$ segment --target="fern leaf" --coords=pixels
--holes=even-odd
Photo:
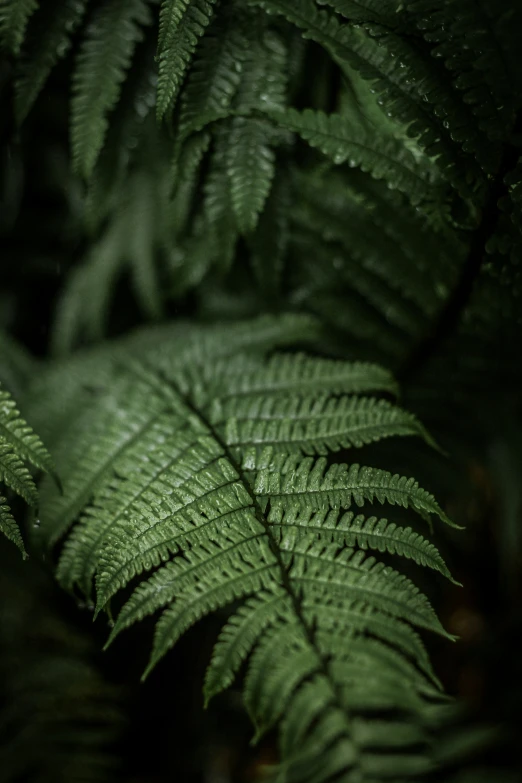
[[[281,294],[281,285],[290,241],[289,216],[291,197],[290,188],[287,179],[282,171],[278,171],[255,231],[249,239],[250,257],[250,262],[253,272],[262,291],[266,292],[267,300],[278,299]]]
[[[155,255],[158,224],[161,224],[161,212],[162,202],[158,203],[158,188],[161,195],[160,177],[151,176],[151,172],[145,169],[134,173],[129,184],[128,202],[125,206],[125,218],[128,229],[126,241],[126,254],[131,266],[132,280],[136,297],[146,315],[153,319],[158,319],[163,314],[163,304]]]
[[[202,221],[210,236],[212,248],[209,254],[209,260],[213,260],[222,273],[229,270],[233,262],[238,236],[237,227],[233,209],[232,196],[227,170],[227,152],[229,141],[228,134],[223,128],[214,134],[214,150],[210,161],[208,174],[203,187]]]
[[[37,9],[39,4],[38,0],[0,0],[0,41],[3,48],[14,54],[18,53],[23,42],[27,25],[31,16]]]
[[[271,188],[275,170],[275,154],[266,141],[267,133],[265,126],[258,119],[238,117],[232,120],[229,142],[228,163],[232,203],[240,232],[247,235],[254,230]]]
[[[199,603],[201,607],[201,614],[194,616],[185,629],[206,613],[205,604],[210,601],[215,602],[212,608],[228,604],[236,598],[253,593],[271,582],[270,574],[278,568],[263,536],[263,529],[250,513],[238,515],[240,524],[226,529],[218,541],[207,541],[202,545],[185,551],[182,558],[173,559],[137,588],[121,610],[107,644],[111,643],[122,630],[160,608],[168,606],[161,618],[162,625],[157,628],[158,633],[152,655],[156,664],[173,643],[172,634],[177,634],[176,625],[179,610],[183,613]],[[219,590],[213,589],[221,573]]]
[[[173,645],[195,622],[212,611],[231,602],[257,592],[273,583],[278,566],[265,540],[257,546],[237,546],[237,551],[240,557],[234,557],[232,562],[220,561],[215,569],[208,569],[208,576],[198,577],[198,582],[182,593],[176,595],[176,599],[165,611],[157,624],[154,637],[154,644],[149,663],[143,676],[147,676]],[[132,597],[122,613],[122,626],[115,630],[115,634],[129,621],[127,617],[127,606],[131,605]],[[215,580],[221,576],[219,590],[215,591]],[[202,568],[198,566],[199,573],[204,573]],[[223,569],[226,574],[223,578]]]
[[[329,5],[337,12],[345,17],[350,21],[359,23],[372,22],[379,22],[391,26],[395,26],[401,23],[404,16],[404,7],[393,3],[385,2],[381,0],[318,0],[318,5]]]
[[[263,395],[286,396],[319,393],[324,389],[326,383],[333,394],[356,394],[376,392],[385,392],[397,395],[397,385],[389,371],[375,364],[359,362],[349,362],[320,358],[312,358],[303,353],[292,354],[277,354],[270,358],[262,370],[255,366],[251,371],[242,372],[238,377],[234,377],[232,387],[222,397],[233,399]],[[222,383],[227,383],[224,377]]]
[[[52,460],[47,450],[40,439],[22,418],[11,395],[0,387],[0,437],[8,443],[11,447],[21,458],[30,462],[39,469],[53,473],[54,469]]]
[[[30,26],[28,35],[20,61],[17,68],[15,90],[15,110],[19,124],[23,121],[29,112],[55,64],[66,55],[71,45],[71,36],[82,21],[89,0],[66,0],[60,5],[59,13],[53,4],[46,3],[40,9],[34,20],[34,25]]]
[[[173,105],[177,97],[186,72],[199,40],[212,18],[215,0],[163,0],[160,12],[160,25],[157,56],[159,71],[157,109],[158,118],[161,120]]]
[[[242,664],[250,653],[267,626],[274,622],[274,608],[277,608],[276,617],[289,611],[288,597],[280,590],[273,591],[261,591],[254,597],[249,598],[241,608],[234,614],[223,628],[215,645],[211,661],[206,671],[204,692],[206,704],[216,695],[224,690],[232,684]]]
[[[146,433],[157,421],[165,407],[165,402],[160,399],[153,399],[148,410],[144,411],[141,403],[143,399],[143,386],[138,385],[135,378],[122,380],[114,384],[113,395],[102,397],[102,404],[97,410],[97,417],[94,427],[91,418],[92,412],[88,407],[70,429],[76,433],[76,444],[73,450],[70,443],[60,443],[55,446],[56,459],[59,465],[64,491],[62,495],[49,481],[43,484],[40,497],[41,525],[37,534],[47,539],[52,543],[57,541],[74,521],[90,497],[101,484],[111,478],[110,469],[117,456],[121,453],[141,435]],[[125,405],[126,414],[122,415],[122,405]]]
[[[342,24],[331,14],[318,10],[312,0],[299,0],[293,3],[286,0],[249,0],[252,4],[272,13],[281,15],[304,31],[304,35],[313,39],[323,46],[341,63],[346,62],[379,91],[382,103],[395,119],[404,125],[430,157],[438,156],[438,167],[443,169],[452,183],[463,192],[467,192],[465,169],[469,171],[473,168],[472,160],[463,168],[463,152],[473,151],[480,156],[482,165],[491,166],[487,159],[488,145],[464,103],[448,88],[445,80],[430,61],[405,39],[388,32],[378,26],[370,27]],[[473,174],[480,179],[478,166]]]
[[[182,147],[181,161],[175,160],[174,165],[174,178],[175,184],[170,213],[174,234],[178,236],[182,236],[195,200],[195,196],[199,181],[200,168],[210,146],[211,136],[209,132],[194,133]]]
[[[269,524],[283,529],[292,528],[299,534],[308,535],[314,531],[319,538],[345,546],[387,552],[393,555],[397,554],[412,560],[419,565],[432,568],[452,580],[449,570],[435,546],[409,527],[405,528],[385,519],[380,519],[374,516],[367,518],[360,514],[356,515],[352,512],[340,514],[338,510],[324,511],[314,511],[295,508],[288,511],[278,506],[271,508],[268,517]]]
[[[389,437],[412,435],[424,435],[424,431],[414,416],[383,400],[351,398],[303,397],[296,399],[281,399],[259,396],[254,402],[247,399],[231,400],[224,406],[221,414],[226,422],[223,437],[226,444],[247,453],[269,447],[275,454],[279,451],[287,452],[298,449],[304,454],[323,454],[343,448],[358,447]],[[219,423],[220,417],[214,420]]]
[[[347,162],[352,167],[357,167],[403,192],[415,204],[424,199],[433,199],[436,192],[433,187],[436,176],[436,169],[428,159],[417,160],[405,146],[395,139],[382,136],[361,125],[355,124],[352,118],[338,114],[328,115],[308,109],[302,112],[289,108],[286,112],[271,112],[269,116],[281,127],[296,132],[313,146],[318,148],[337,165]]]
[[[25,558],[27,556],[22,537],[18,526],[4,497],[0,495],[0,532],[4,534],[7,538],[15,544]]]
[[[229,11],[224,7],[212,22],[197,49],[191,69],[181,96],[180,105],[179,133],[182,138],[198,130],[212,117],[224,116],[230,110],[241,81],[241,64],[246,59],[248,51],[248,38],[245,31],[250,21],[240,8],[235,7]]]
[[[412,508],[425,518],[436,516],[450,522],[433,497],[414,481],[374,468],[360,468],[304,456],[297,433],[304,422],[323,416],[326,429],[309,427],[307,448],[315,452],[373,440],[378,431],[340,438],[328,428],[338,415],[396,415],[397,434],[420,429],[414,420],[388,402],[347,396],[345,390],[394,390],[389,374],[374,367],[295,355],[267,357],[279,345],[318,336],[308,320],[290,316],[210,328],[177,326],[152,329],[93,353],[86,371],[91,378],[98,362],[101,387],[86,409],[70,419],[53,440],[57,462],[63,474],[63,497],[48,480],[42,484],[38,536],[47,546],[65,535],[57,572],[60,582],[72,591],[78,584],[88,597],[95,579],[98,612],[122,591],[134,588],[118,614],[108,644],[131,625],[159,611],[147,674],[198,619],[236,603],[235,612],[221,635],[207,678],[207,699],[228,685],[248,658],[245,696],[258,735],[276,723],[282,723],[283,765],[295,780],[303,763],[302,747],[313,748],[324,769],[347,773],[375,749],[353,727],[354,716],[372,724],[371,712],[399,711],[422,724],[426,699],[435,697],[438,685],[415,627],[447,636],[425,595],[407,577],[365,553],[367,549],[405,557],[449,575],[437,550],[417,533],[387,521],[340,513],[341,508],[375,502]],[[79,391],[67,383],[67,364],[54,371],[62,406]],[[267,438],[263,426],[270,420],[286,423]],[[380,723],[375,730],[375,742],[386,751]],[[34,403],[33,421],[44,417],[46,408]],[[262,442],[260,453],[250,454],[251,439]],[[396,732],[397,747],[404,748],[405,737]],[[252,421],[262,434],[247,430]],[[69,372],[75,378],[75,359]]]
[[[6,443],[3,439],[0,439],[0,481],[4,483],[19,495],[30,505],[36,505],[37,495],[36,487],[32,478],[29,472],[20,459],[13,451],[10,445]]]
[[[321,660],[316,650],[309,645],[300,628],[288,623],[265,632],[262,640],[257,646],[252,658],[245,683],[244,694],[245,705],[256,727],[256,740],[276,723],[285,711],[292,695],[303,681],[321,673]],[[264,675],[265,681],[260,683]],[[277,692],[277,699],[273,699]]]
[[[317,459],[305,458],[297,462],[293,457],[281,462],[281,469],[273,471],[269,468],[262,468],[258,474],[255,486],[255,493],[261,499],[286,508],[298,507],[320,509],[329,508],[349,508],[353,502],[359,506],[375,500],[382,504],[387,503],[413,509],[428,522],[432,514],[449,523],[449,520],[430,493],[420,487],[414,479],[374,468],[364,467],[357,465],[334,464],[327,468],[327,461],[323,456]]]
[[[289,535],[280,542],[283,552],[288,546],[288,555],[284,559],[292,563],[289,574],[298,584],[306,584],[309,580],[313,582],[328,582],[332,594],[342,596],[349,594],[352,599],[360,600],[379,611],[443,635],[447,635],[440,623],[426,597],[408,578],[396,571],[390,569],[372,556],[366,556],[363,551],[356,551],[349,549],[338,550],[337,545],[329,545],[312,537],[295,539]]]
[[[73,94],[71,110],[71,138],[73,163],[77,171],[87,179],[90,177],[104,141],[108,126],[107,114],[116,104],[126,72],[130,65],[136,44],[142,37],[142,27],[151,23],[151,16],[146,0],[108,0],[92,14],[83,44],[77,59],[73,80]]]
[[[51,472],[54,476],[57,488],[59,483],[54,472],[54,466],[49,454],[38,437],[21,416],[11,395],[0,386],[0,481],[19,495],[31,506],[36,506],[38,495],[33,478],[24,464],[24,460],[29,462],[39,469]],[[26,554],[21,535],[6,500],[0,495],[0,531],[18,546],[25,558]]]
[[[438,688],[442,688],[432,669],[427,652],[420,637],[407,622],[391,622],[388,615],[375,609],[349,595],[332,595],[327,585],[310,584],[303,599],[303,610],[310,619],[317,623],[318,627],[328,631],[332,629],[341,632],[343,628],[350,627],[354,634],[368,633],[394,648],[403,650],[419,667]]]

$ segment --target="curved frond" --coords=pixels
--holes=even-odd
[[[58,486],[52,459],[38,436],[21,416],[10,393],[0,386],[0,481],[20,496],[31,506],[36,506],[38,497],[37,489],[32,476],[23,462],[29,462],[38,469],[52,473]],[[0,495],[0,531],[16,544],[25,557],[25,549],[20,532],[5,498]]]
[[[439,552],[434,545],[410,527],[402,527],[393,522],[375,516],[369,517],[351,511],[342,513],[338,510],[325,510],[313,511],[309,509],[293,508],[287,511],[279,505],[270,509],[268,520],[271,526],[280,527],[282,532],[291,528],[296,534],[305,536],[314,533],[321,539],[344,546],[395,554],[411,559],[419,565],[426,566],[438,571],[451,580],[451,575]]]
[[[414,510],[428,522],[433,514],[448,523],[448,518],[430,493],[420,487],[415,480],[376,468],[338,463],[329,466],[324,456],[317,459],[307,457],[299,460],[294,457],[279,458],[276,463],[277,469],[272,469],[270,456],[263,458],[264,454],[258,464],[259,470],[255,485],[255,493],[264,502],[290,509],[298,507],[320,509],[329,508],[348,508],[354,503],[359,506],[375,500],[382,504],[389,503]]]
[[[312,0],[249,0],[252,4],[272,13],[280,15],[303,30],[303,34],[325,47],[341,63],[345,62],[356,71],[378,91],[381,104],[397,122],[403,124],[430,157],[437,156],[439,168],[444,171],[451,182],[463,192],[467,192],[465,169],[473,170],[473,158],[467,160],[467,167],[463,165],[466,154],[472,152],[481,166],[491,170],[492,161],[487,159],[491,150],[467,106],[452,89],[448,89],[447,82],[433,60],[407,40],[378,25],[352,25],[340,22],[334,15],[318,8]],[[475,176],[480,179],[480,170],[477,166]]]
[[[107,114],[115,105],[119,97],[123,80],[131,62],[135,46],[142,38],[142,28],[151,23],[151,15],[146,0],[108,0],[92,13],[77,61],[73,79],[73,96],[71,110],[71,141],[74,166],[87,180],[91,174],[103,144],[108,126]]]
[[[436,192],[434,185],[437,176],[436,169],[428,158],[417,160],[411,152],[396,139],[379,135],[362,124],[355,123],[353,118],[339,114],[329,115],[309,109],[300,112],[289,108],[286,112],[271,112],[269,116],[281,127],[295,132],[330,158],[337,165],[347,162],[350,167],[358,167],[377,179],[381,179],[406,194],[413,204],[434,198]]]
[[[1,0],[0,5],[0,42],[3,48],[15,54],[19,52],[21,46],[23,41],[27,25],[31,16],[37,9],[39,4],[38,0]]]
[[[0,436],[21,458],[30,462],[36,467],[44,471],[53,472],[53,465],[50,455],[40,439],[22,418],[11,395],[5,390],[0,387]]]
[[[18,525],[13,517],[9,506],[5,498],[0,495],[0,532],[13,542],[24,555],[25,549],[22,537]]]
[[[212,17],[215,0],[163,0],[160,12],[160,24],[157,56],[159,72],[157,110],[158,118],[162,119],[175,102],[187,69],[198,43]]]
[[[382,470],[304,456],[366,444],[385,436],[425,435],[416,419],[390,402],[370,396],[375,391],[395,392],[389,374],[375,366],[316,358],[302,353],[268,356],[278,344],[307,338],[308,321],[291,317],[210,328],[178,329],[145,332],[100,352],[102,386],[84,411],[73,417],[54,440],[54,451],[63,480],[63,496],[46,480],[41,489],[40,525],[34,539],[49,546],[64,538],[57,571],[58,579],[69,591],[79,587],[89,598],[95,581],[98,613],[132,586],[131,594],[118,613],[108,643],[133,624],[159,612],[147,675],[186,631],[202,617],[235,604],[235,611],[223,630],[207,675],[206,699],[228,686],[246,662],[245,700],[259,734],[282,721],[283,768],[301,770],[303,741],[314,746],[327,768],[358,769],[368,751],[354,718],[364,720],[376,745],[386,747],[377,725],[373,736],[371,710],[421,717],[426,697],[435,698],[439,687],[415,627],[447,636],[426,597],[407,576],[376,559],[379,553],[406,558],[452,578],[435,546],[412,528],[372,516],[354,515],[353,507],[377,503],[412,509],[421,516],[451,522],[435,500],[413,480]],[[67,388],[67,363],[56,371],[56,383]],[[301,723],[296,726],[295,703],[301,704]],[[33,416],[38,420],[38,399],[34,399]]]
[[[17,70],[16,79],[15,106],[17,118],[20,123],[25,119],[46,81],[49,74],[56,63],[67,54],[70,48],[72,35],[81,22],[85,13],[88,0],[66,0],[60,4],[59,14],[53,3],[44,3],[40,8],[29,29]]]

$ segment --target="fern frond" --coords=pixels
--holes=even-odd
[[[283,537],[280,543],[282,550],[288,552],[286,559],[291,564],[290,575],[299,584],[305,584],[309,581],[328,582],[332,594],[343,596],[347,594],[384,613],[407,621],[421,628],[426,628],[444,635],[446,634],[427,599],[409,579],[379,562],[372,556],[366,556],[364,552],[350,549],[339,550],[336,545],[329,545],[313,537],[299,538],[296,542],[292,534]]]
[[[219,410],[214,408],[216,426],[223,422],[223,439],[226,444],[244,454],[247,463],[255,452],[267,449],[274,454],[299,449],[303,454],[325,454],[345,448],[358,447],[389,437],[411,435],[424,436],[424,431],[415,417],[392,404],[382,400],[353,398],[303,397],[295,399],[281,399],[260,396],[254,400],[232,398]]]
[[[450,521],[430,493],[420,487],[415,480],[379,469],[354,464],[350,465],[339,463],[327,466],[327,461],[323,456],[316,459],[309,457],[300,460],[291,457],[279,458],[276,470],[264,466],[259,469],[255,485],[255,493],[264,502],[290,509],[299,507],[317,509],[332,508],[349,508],[352,502],[361,507],[367,502],[377,501],[382,504],[387,503],[413,509],[428,522],[432,514],[446,522]]]
[[[437,156],[439,167],[456,187],[467,193],[465,169],[470,172],[473,168],[472,158],[463,167],[463,153],[472,152],[480,159],[480,164],[491,169],[492,162],[487,158],[491,150],[466,106],[452,90],[448,90],[447,83],[432,61],[406,40],[377,25],[359,26],[340,23],[333,15],[320,9],[310,0],[291,2],[287,0],[248,0],[255,6],[282,16],[303,30],[303,34],[325,47],[341,63],[346,62],[379,92],[379,100],[398,123],[402,123],[430,157]],[[480,171],[477,166],[475,176],[480,179]]]
[[[382,392],[397,396],[398,387],[391,373],[379,365],[362,362],[350,362],[321,358],[313,358],[303,353],[276,354],[268,360],[262,370],[255,365],[234,377],[230,389],[219,395],[222,400],[235,399],[238,404],[240,398],[246,397],[255,398],[269,395],[287,397],[298,395],[321,394],[327,384],[332,394],[357,394]],[[220,383],[227,384],[226,373]],[[220,416],[217,410],[215,415]]]
[[[98,612],[130,585],[134,588],[119,612],[108,643],[133,624],[159,611],[148,673],[192,625],[207,614],[240,602],[219,640],[207,679],[206,698],[227,686],[248,657],[245,698],[259,734],[284,718],[282,729],[283,769],[301,770],[303,746],[315,748],[327,769],[352,770],[361,766],[371,744],[359,739],[352,721],[360,714],[377,746],[387,748],[378,724],[372,736],[370,712],[396,710],[421,721],[426,697],[435,698],[438,687],[415,627],[447,636],[425,595],[404,575],[365,553],[368,549],[406,558],[450,576],[436,548],[412,529],[372,517],[355,516],[349,509],[374,502],[410,508],[428,520],[432,516],[451,522],[436,502],[416,481],[373,468],[335,464],[302,455],[369,442],[386,434],[423,434],[415,419],[386,401],[347,395],[395,388],[388,374],[372,366],[295,355],[267,357],[278,343],[310,337],[310,320],[290,317],[204,329],[178,327],[149,330],[98,354],[103,384],[86,409],[73,417],[54,439],[54,450],[64,483],[63,496],[46,480],[41,489],[40,527],[34,538],[50,546],[66,535],[56,574],[67,590],[79,587],[89,596],[94,578]],[[67,363],[57,370],[54,383],[67,388]],[[373,420],[363,435],[353,429],[356,418],[364,427]],[[301,705],[299,726],[293,705]],[[38,402],[35,398],[33,416],[38,421]],[[395,742],[402,748],[408,734]]]
[[[24,38],[27,25],[31,16],[35,13],[39,4],[38,0],[0,0],[0,42],[3,48],[14,54],[18,54]]]
[[[71,110],[71,141],[74,167],[87,180],[91,174],[104,141],[108,126],[107,114],[116,104],[126,72],[130,65],[136,44],[143,38],[142,27],[151,24],[151,16],[146,0],[108,0],[94,12],[90,19],[86,35],[77,59],[73,80],[73,96]]]
[[[307,509],[293,508],[287,511],[280,506],[273,506],[268,515],[268,520],[271,526],[279,527],[283,530],[293,529],[296,534],[308,535],[313,532],[320,538],[342,546],[357,547],[364,550],[368,549],[405,557],[422,566],[427,566],[441,573],[451,581],[452,577],[437,548],[421,535],[410,528],[404,528],[382,518],[366,517],[361,514],[356,515],[352,512],[341,513],[337,510],[327,510],[314,511]]]
[[[50,455],[40,439],[22,418],[11,395],[5,390],[0,387],[0,437],[23,459],[28,461],[41,470],[52,473],[54,469]]]
[[[160,12],[160,23],[157,58],[159,71],[157,109],[158,119],[162,119],[175,102],[184,77],[199,40],[210,22],[214,11],[214,0],[163,0]]]
[[[197,49],[180,101],[179,133],[182,138],[198,130],[212,117],[224,116],[231,107],[242,77],[241,66],[248,56],[248,27],[250,20],[240,6],[234,6],[230,9],[221,8],[219,15],[215,15],[212,22]]]
[[[31,463],[38,469],[50,472],[58,485],[52,460],[41,440],[21,416],[11,395],[0,386],[0,481],[19,495],[31,506],[36,506],[38,495],[33,478],[24,464],[24,460]],[[24,556],[26,556],[21,534],[3,495],[0,499],[0,530],[18,546]]]
[[[72,35],[81,22],[85,13],[88,0],[65,0],[60,6],[59,13],[53,4],[45,3],[39,10],[30,26],[21,57],[17,66],[15,97],[15,110],[19,124],[23,121],[29,112],[55,64],[70,50]]]
[[[283,171],[279,170],[276,162],[276,176],[255,231],[249,238],[250,262],[253,273],[262,291],[266,292],[267,300],[278,299],[280,291],[288,253],[290,237],[289,216],[291,200],[291,194],[289,182]]]
[[[32,478],[29,472],[21,460],[12,449],[11,446],[2,439],[0,439],[0,481],[12,489],[26,501],[30,505],[36,505],[37,495],[36,487]]]
[[[210,162],[207,176],[202,188],[203,192],[202,210],[200,216],[202,225],[211,245],[207,252],[209,263],[214,262],[220,271],[225,272],[231,267],[234,257],[238,235],[238,230],[233,208],[231,185],[227,169],[227,159],[229,138],[225,128],[221,128],[214,133],[214,147]]]
[[[283,616],[291,612],[291,606],[287,595],[280,589],[259,591],[257,595],[249,598],[245,602],[230,619],[222,630],[214,648],[212,658],[206,672],[204,692],[206,704],[216,695],[230,686],[235,679],[243,663],[249,655],[267,626],[274,623],[274,609],[277,616]]]
[[[337,165],[347,162],[350,167],[358,167],[402,192],[415,204],[420,201],[433,199],[437,193],[434,186],[437,176],[436,169],[428,158],[417,160],[405,146],[395,139],[381,136],[370,130],[362,124],[355,123],[352,117],[336,114],[329,115],[309,109],[299,112],[294,109],[289,109],[285,112],[270,112],[269,116],[280,126],[297,133],[314,147],[318,148]]]
[[[259,119],[238,117],[233,119],[230,131],[227,167],[230,180],[231,199],[240,232],[247,235],[254,230],[270,190],[275,171],[275,154],[266,141],[267,129]]]
[[[25,549],[23,540],[18,525],[13,517],[9,506],[5,498],[0,494],[0,532],[16,545],[23,555],[25,555]]]

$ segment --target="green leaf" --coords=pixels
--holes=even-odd
[[[16,545],[21,552],[24,558],[27,556],[22,537],[18,526],[11,513],[11,511],[4,497],[0,495],[0,531],[10,540]]]
[[[83,19],[88,0],[66,0],[60,3],[59,13],[53,3],[48,2],[43,4],[29,29],[29,33],[17,68],[15,80],[15,110],[19,124],[23,121],[29,112],[55,64],[67,54],[71,45],[71,37]]]
[[[117,102],[126,73],[130,65],[136,45],[143,37],[143,27],[151,24],[151,16],[146,0],[107,0],[92,14],[76,63],[73,79],[73,95],[71,109],[71,142],[74,168],[86,179],[90,177],[103,144],[109,123],[107,115]]]
[[[353,117],[336,114],[329,115],[309,109],[300,112],[289,108],[286,112],[270,112],[269,115],[279,126],[297,133],[312,146],[318,148],[337,165],[347,163],[351,167],[358,167],[375,178],[385,181],[389,187],[396,188],[402,192],[415,204],[423,200],[434,200],[437,192],[436,187],[437,169],[427,158],[416,159],[406,146],[396,139],[376,133],[374,128],[367,127],[362,123],[356,123]]]
[[[198,43],[213,15],[215,0],[163,0],[160,12],[160,24],[157,57],[159,71],[157,109],[158,119],[162,119],[175,103],[182,83]]]
[[[47,450],[39,438],[20,415],[15,403],[10,394],[0,387],[0,437],[7,442],[20,457],[30,462],[39,469],[53,473],[54,469],[52,460]]]
[[[275,154],[267,142],[267,130],[264,124],[256,119],[238,117],[233,119],[231,124],[227,165],[230,184],[232,203],[240,232],[249,235],[255,228],[271,188],[275,170]]]
[[[302,780],[303,747],[313,749],[323,768],[345,773],[360,755],[387,752],[386,735],[375,714],[400,713],[406,724],[425,725],[427,701],[437,698],[439,686],[415,627],[448,637],[425,595],[411,579],[365,551],[383,552],[396,563],[402,557],[451,577],[436,547],[410,528],[376,517],[343,513],[340,509],[374,503],[409,508],[429,520],[432,515],[451,523],[434,498],[413,480],[378,469],[305,456],[369,443],[384,436],[426,435],[416,419],[390,402],[370,396],[376,391],[395,392],[391,375],[377,366],[318,358],[300,353],[274,354],[275,348],[320,336],[309,319],[291,315],[208,327],[182,324],[147,330],[91,353],[80,379],[75,358],[48,373],[45,396],[36,387],[31,419],[49,418],[48,396],[55,390],[64,421],[52,410],[54,452],[63,480],[63,496],[47,479],[42,484],[37,542],[50,547],[63,538],[56,577],[67,590],[81,589],[89,600],[94,580],[98,613],[131,589],[117,616],[107,645],[124,630],[150,616],[157,615],[151,656],[145,677],[188,629],[206,615],[227,609],[233,612],[217,643],[206,681],[206,700],[231,684],[241,665],[246,665],[245,701],[259,736],[274,724],[281,724],[283,763],[295,780]],[[70,404],[90,377],[100,378],[100,386],[87,404],[72,416]],[[405,752],[411,732],[393,734],[393,748]],[[418,763],[428,763],[423,752]]]
[[[39,4],[38,0],[0,0],[0,43],[3,48],[14,54],[18,54],[24,39],[26,28],[30,18],[37,8]]]

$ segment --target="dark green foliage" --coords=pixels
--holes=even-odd
[[[313,321],[290,316],[209,330],[179,326],[130,338],[120,346],[90,357],[90,370],[103,384],[92,403],[70,417],[71,378],[82,383],[76,360],[51,371],[30,394],[29,411],[34,422],[56,422],[48,432],[63,483],[63,495],[50,482],[41,485],[40,524],[34,538],[46,547],[68,535],[56,569],[59,582],[71,591],[77,584],[89,600],[94,578],[98,614],[138,575],[141,579],[119,612],[109,640],[147,615],[163,610],[157,622],[148,673],[187,629],[206,614],[262,591],[272,610],[265,612],[263,638],[229,639],[240,655],[225,651],[221,640],[215,654],[231,656],[230,670],[218,677],[211,664],[208,695],[226,687],[244,659],[253,652],[245,685],[245,702],[260,735],[284,716],[284,763],[293,779],[303,762],[303,743],[311,742],[326,766],[340,764],[355,772],[370,763],[351,726],[356,706],[362,721],[368,710],[404,711],[404,721],[422,720],[424,697],[437,698],[437,685],[414,627],[445,633],[425,596],[405,576],[364,553],[367,549],[402,556],[450,576],[438,552],[421,534],[399,524],[339,512],[343,509],[378,504],[402,507],[429,521],[432,516],[449,521],[432,496],[412,480],[378,468],[327,462],[321,455],[395,436],[426,435],[416,419],[391,403],[358,395],[395,387],[392,378],[375,366],[280,354],[267,361],[266,353],[297,338],[310,340],[316,329]],[[258,605],[247,602],[239,617],[256,623]],[[353,679],[372,674],[364,689],[352,689]],[[409,680],[407,691],[393,682],[394,672]],[[419,755],[415,765],[428,768],[429,760]],[[224,635],[239,630],[233,618]],[[390,722],[400,745],[401,728]],[[373,741],[380,746],[379,721]],[[336,736],[329,734],[332,720],[337,724]],[[340,607],[328,618],[328,605]],[[328,779],[317,771],[312,780]]]
[[[0,529],[23,550],[16,495],[32,507],[27,539],[34,554],[50,563],[61,586],[110,618],[110,643],[127,627],[156,622],[148,673],[198,621],[215,617],[223,629],[207,652],[206,702],[242,679],[243,703],[254,724],[256,741],[277,728],[278,750],[269,774],[279,783],[390,783],[499,779],[500,771],[458,761],[443,731],[455,718],[424,645],[430,630],[447,642],[460,627],[444,604],[468,571],[450,568],[468,535],[451,531],[474,517],[458,510],[463,465],[493,475],[493,512],[477,490],[476,503],[493,529],[499,569],[516,596],[520,508],[520,369],[522,68],[518,51],[522,6],[510,0],[88,0],[0,0],[1,92],[6,104],[2,231],[7,238],[0,321],[45,356],[40,363],[0,333],[0,425],[0,479],[9,495],[0,498]],[[98,683],[91,669],[75,663],[70,681]],[[26,464],[49,474],[36,483]],[[455,744],[466,743],[467,729],[457,730]]]
[[[54,472],[51,457],[39,438],[21,417],[9,392],[0,386],[0,482],[24,499],[30,506],[37,506],[37,491],[35,483],[24,462],[29,462],[39,470]],[[5,498],[0,495],[0,531],[16,544],[25,556],[25,548],[17,525]]]

